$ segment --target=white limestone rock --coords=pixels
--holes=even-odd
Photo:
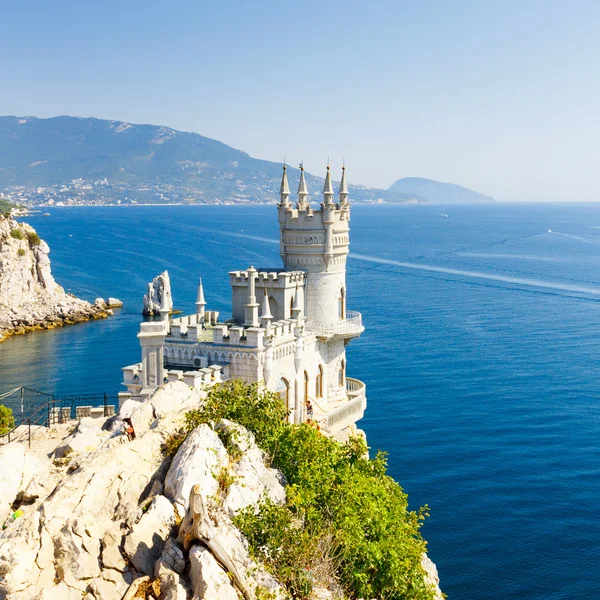
[[[425,581],[434,591],[434,600],[443,600],[444,596],[439,586],[439,578],[436,565],[431,560],[426,553],[423,553],[421,561],[421,565],[425,572]]]
[[[175,523],[175,512],[171,503],[166,497],[159,495],[155,496],[149,509],[142,517],[140,521],[133,526],[132,531],[125,539],[124,550],[137,570],[148,575],[153,575],[155,562],[159,559],[164,549],[167,540]]]
[[[143,300],[143,315],[159,315],[163,300],[165,294],[169,311],[173,311],[173,304],[171,292],[170,278],[166,270],[154,278],[148,285],[148,291]]]
[[[231,583],[227,574],[218,563],[210,551],[205,547],[198,545],[193,545],[189,551],[190,569],[190,576],[194,593],[199,600],[239,600],[238,593]]]
[[[231,473],[233,479],[223,503],[224,510],[232,517],[241,510],[251,505],[256,505],[264,498],[269,498],[273,503],[283,504],[286,498],[284,486],[284,478],[279,471],[266,466],[264,452],[256,445],[253,434],[240,425],[227,420],[223,420],[216,426],[217,430],[227,431],[229,442],[241,455],[240,459],[233,462]]]
[[[55,449],[54,454],[54,458],[61,458],[72,455],[84,454],[92,452],[98,448],[109,436],[108,432],[103,431],[98,422],[89,417],[84,417],[78,424],[73,434],[64,440],[63,444]]]
[[[156,575],[160,582],[161,593],[160,600],[187,600],[188,596],[186,588],[182,584],[180,575],[169,569],[162,567]]]
[[[46,328],[66,323],[87,320],[101,316],[106,316],[105,307],[91,304],[66,293],[63,288],[56,283],[52,275],[49,254],[50,250],[47,244],[38,238],[36,232],[31,226],[0,215],[0,342],[5,336],[15,333],[21,333],[33,328]]]
[[[219,487],[215,476],[222,467],[228,467],[228,454],[216,433],[207,424],[202,424],[191,432],[178,451],[174,458],[165,480],[165,494],[171,501],[175,502],[187,510],[189,502],[190,491],[195,484],[201,485],[203,498],[205,500],[210,496],[215,496]]]
[[[107,300],[106,305],[107,303],[108,308],[119,308],[123,307],[123,302],[117,298],[109,297]]]
[[[185,568],[185,557],[182,549],[172,537],[171,537],[166,540],[165,546],[159,559],[155,564],[154,574],[157,578],[162,569],[167,569],[181,576]]]
[[[11,511],[11,506],[15,500],[20,488],[22,479],[25,459],[25,449],[23,445],[13,442],[0,447],[0,525],[7,519]]]

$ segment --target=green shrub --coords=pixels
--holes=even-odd
[[[15,425],[14,417],[11,409],[3,405],[0,405],[0,435],[4,435],[13,429]]]
[[[216,423],[222,419],[228,419],[240,424],[254,433],[257,444],[270,454],[277,441],[280,430],[284,427],[286,412],[279,394],[272,392],[266,391],[258,384],[246,384],[240,381],[231,381],[211,389],[203,406],[197,409],[189,411],[185,416],[185,423],[183,429],[166,440],[162,447],[165,455],[173,456],[191,431],[201,424],[206,423]]]
[[[21,240],[23,239],[23,235],[20,229],[16,228],[11,230],[10,235],[15,239]]]
[[[22,256],[21,257],[25,255],[26,253],[24,249],[23,248],[19,248],[18,251],[18,256]]]
[[[36,246],[40,245],[41,241],[41,239],[37,233],[35,232],[28,232],[27,234],[27,238],[31,246]]]
[[[418,530],[427,514],[427,506],[415,512],[408,510],[407,495],[387,473],[386,455],[380,452],[372,460],[366,457],[367,448],[363,438],[353,438],[344,444],[336,442],[308,424],[290,425],[285,423],[286,411],[279,395],[265,390],[258,385],[249,385],[236,381],[211,389],[203,407],[187,413],[184,428],[163,445],[163,451],[174,454],[189,432],[202,423],[214,424],[225,418],[241,424],[254,434],[258,445],[267,453],[273,465],[280,469],[288,482],[285,505],[263,502],[257,511],[253,506],[235,516],[235,522],[249,542],[251,552],[273,572],[295,598],[309,598],[314,583],[340,589],[349,598],[361,598],[428,600],[434,595],[426,586],[420,560],[427,547]],[[219,488],[225,493],[231,482],[228,472],[219,472]],[[230,449],[236,445],[226,435],[223,443]]]
[[[263,503],[257,516],[253,510],[246,510],[236,517],[236,523],[249,540],[251,550],[283,580],[295,597],[304,598],[308,595],[305,588],[307,578],[329,586],[336,579],[349,597],[389,599],[427,599],[433,596],[425,584],[420,560],[427,547],[418,530],[427,513],[427,506],[416,512],[407,509],[407,496],[393,479],[386,475],[386,456],[379,452],[373,460],[365,458],[366,445],[362,439],[355,438],[344,444],[337,443],[306,424],[284,428],[272,460],[282,471],[288,482],[286,506]],[[290,526],[295,520],[301,523],[300,529]]]

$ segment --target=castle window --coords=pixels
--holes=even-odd
[[[309,376],[307,372],[308,371],[304,371],[304,400],[305,404],[308,402],[309,398]]]
[[[339,384],[342,388],[343,387],[345,383],[345,370],[346,366],[344,360],[342,360],[339,372]]]
[[[293,316],[294,299],[292,295],[292,297],[290,301],[290,311],[289,315],[291,319]]]
[[[315,389],[317,399],[318,398],[322,398],[323,396],[323,369],[322,365],[319,365],[319,371],[316,378]]]
[[[345,318],[345,314],[346,310],[345,305],[345,288],[341,287],[340,297],[338,301],[338,315],[340,320],[344,320]]]
[[[289,410],[289,390],[290,392],[289,382],[285,378],[281,378],[278,385],[277,392],[279,393],[286,408],[286,410]]]

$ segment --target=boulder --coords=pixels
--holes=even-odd
[[[148,285],[148,291],[143,300],[143,315],[159,315],[163,300],[166,294],[166,300],[169,311],[173,311],[173,303],[171,293],[171,287],[168,273],[166,270],[154,278]]]
[[[167,569],[181,576],[185,568],[185,557],[182,549],[173,538],[168,538],[162,553],[159,559],[155,564],[154,576],[158,578],[161,569]]]
[[[123,306],[123,302],[117,298],[109,297],[106,302],[109,309],[110,308],[120,308]]]
[[[205,547],[198,545],[193,545],[189,551],[190,569],[190,576],[193,590],[199,600],[239,600],[238,593],[231,583],[227,574],[218,563],[210,551]]]
[[[102,298],[96,298],[94,302],[94,307],[95,307],[99,309],[106,309],[107,307],[107,302]],[[62,306],[61,309],[65,309]]]
[[[202,424],[192,431],[179,449],[172,462],[165,480],[165,495],[172,500],[187,510],[189,503],[190,491],[194,485],[199,484],[204,499],[216,495],[219,486],[215,476],[222,467],[228,466],[228,454],[216,433],[206,424]]]
[[[125,538],[124,550],[137,570],[148,575],[154,574],[154,564],[161,557],[167,540],[175,523],[175,512],[171,503],[166,497],[158,495],[154,497],[149,509],[133,527],[131,533]]]
[[[25,447],[19,443],[13,442],[0,447],[0,526],[9,517],[11,510],[11,506],[15,500],[20,488],[22,479],[25,457]]]
[[[62,458],[74,454],[86,454],[94,451],[109,437],[108,433],[102,430],[101,423],[89,417],[81,419],[72,435],[66,438],[60,446],[55,449],[54,454],[54,458]]]
[[[241,455],[240,460],[235,461],[231,470],[233,482],[229,487],[226,497],[223,503],[223,508],[231,517],[241,510],[251,505],[256,505],[264,498],[269,498],[273,503],[283,504],[285,500],[284,478],[278,470],[267,467],[265,463],[265,454],[256,444],[253,434],[240,425],[223,419],[215,428],[219,431],[227,431],[229,442]]]

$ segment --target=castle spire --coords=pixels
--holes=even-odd
[[[283,167],[283,172],[280,190],[280,195],[281,205],[287,205],[289,202],[290,190],[286,170],[286,166],[285,161]]]
[[[348,201],[348,189],[346,179],[345,164],[342,168],[342,174],[339,191],[340,205],[347,205]]]
[[[324,197],[325,205],[331,205],[333,202],[333,192],[334,194],[331,178],[330,167],[328,163],[327,169],[323,192]]]
[[[271,322],[273,318],[272,313],[271,315],[270,305],[267,288],[265,286],[264,292],[264,296],[262,306],[262,313],[260,319],[261,323],[261,327],[265,329],[267,338],[271,336]],[[269,379],[266,376],[265,379]]]
[[[197,296],[195,304],[196,308],[196,314],[200,317],[204,317],[204,308],[206,304],[203,288],[202,279],[200,278],[198,287],[197,292]],[[199,321],[200,323],[200,318]]]
[[[307,202],[308,192],[307,185],[305,179],[303,161],[300,165],[300,169],[301,173],[299,185],[298,190],[298,208],[303,209],[307,208]]]

